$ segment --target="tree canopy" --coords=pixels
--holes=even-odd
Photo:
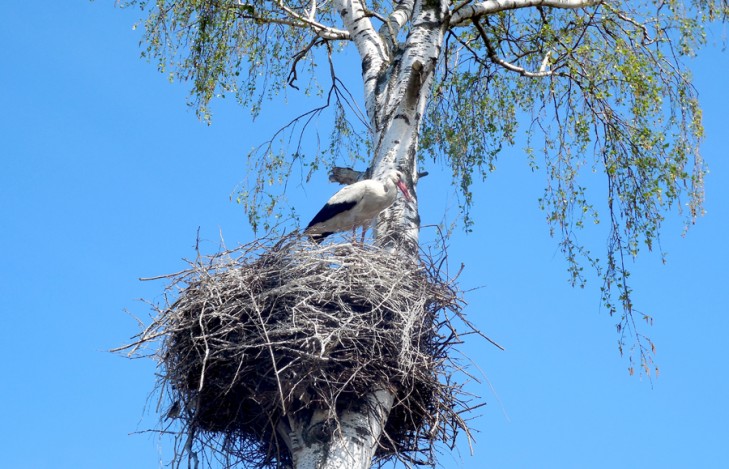
[[[251,154],[250,163],[257,178],[239,194],[254,226],[265,222],[279,200],[269,190],[268,181],[285,181],[295,160],[311,171],[333,165],[340,152],[359,154],[374,147],[374,103],[369,101],[368,86],[385,86],[373,72],[393,65],[420,39],[425,17],[443,36],[436,49],[427,103],[420,122],[418,162],[444,161],[451,171],[453,183],[460,195],[463,227],[471,231],[472,186],[495,169],[497,157],[523,134],[527,142],[525,153],[533,169],[546,172],[546,187],[539,203],[567,261],[572,284],[584,285],[583,265],[592,266],[602,280],[603,303],[618,319],[618,332],[639,357],[643,370],[650,372],[652,342],[636,331],[636,320],[651,318],[633,307],[627,263],[644,249],[660,248],[660,234],[665,215],[676,209],[690,226],[702,213],[704,165],[699,150],[703,132],[699,104],[685,60],[706,43],[705,24],[727,18],[729,3],[725,0],[684,1],[516,0],[455,1],[305,0],[131,0],[124,3],[145,11],[145,55],[173,79],[191,82],[190,104],[207,120],[211,99],[232,94],[256,116],[267,101],[291,86],[318,99],[312,111],[282,126],[282,134],[303,128],[326,109],[332,109],[329,142],[316,154],[270,144]],[[607,227],[606,253],[596,254],[579,240],[580,228],[597,223]],[[363,84],[344,83],[340,78],[353,59],[346,46],[356,45],[362,67]],[[358,105],[358,85],[365,88],[365,112]],[[427,18],[420,14],[428,9],[436,12]]]

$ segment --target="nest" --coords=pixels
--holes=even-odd
[[[172,465],[201,456],[221,460],[228,467],[242,462],[248,467],[290,467],[292,457],[276,427],[283,415],[303,415],[316,409],[345,410],[374,389],[388,389],[395,394],[395,403],[389,415],[374,463],[398,459],[413,464],[434,464],[437,442],[452,446],[459,431],[469,432],[462,414],[469,407],[460,386],[452,378],[458,367],[450,358],[451,348],[460,340],[451,320],[462,315],[460,293],[441,276],[439,265],[425,255],[418,261],[371,246],[346,244],[317,246],[294,235],[276,241],[264,240],[191,262],[189,269],[169,276],[168,296],[175,299],[157,307],[152,323],[128,346],[136,356],[145,345],[157,344],[153,354],[160,366],[159,388],[169,403],[160,420],[166,433],[175,422],[176,445]]]

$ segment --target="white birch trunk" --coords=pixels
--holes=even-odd
[[[435,66],[439,58],[449,11],[446,0],[401,0],[386,24],[378,33],[365,14],[361,0],[336,0],[337,8],[362,60],[365,103],[373,134],[375,149],[372,167],[375,179],[391,165],[397,166],[405,175],[414,200],[406,204],[400,199],[378,218],[376,234],[379,243],[392,249],[406,250],[417,256],[419,221],[416,196],[418,135],[424,109],[429,96]],[[279,426],[279,432],[287,442],[297,469],[366,469],[370,466],[394,399],[394,394],[386,390],[374,390],[358,403],[332,417],[329,410],[322,410],[305,419],[289,418],[289,422]],[[397,32],[409,18],[411,22],[410,33],[403,44],[397,44]]]
[[[290,423],[279,427],[279,434],[287,433],[286,439],[293,458],[295,469],[368,469],[377,448],[378,439],[382,432],[386,420],[393,403],[393,394],[387,391],[380,390],[363,397],[359,411],[351,410],[343,412],[336,417],[337,422],[325,411],[315,412],[307,422],[290,418]]]
[[[376,234],[377,238],[384,239],[383,244],[401,250],[406,249],[416,256],[418,241],[420,220],[417,207],[417,160],[418,138],[425,106],[430,96],[433,73],[440,54],[445,30],[448,23],[448,2],[435,0],[431,2],[419,0],[412,3],[411,22],[411,31],[405,42],[395,53],[390,65],[381,75],[374,100],[377,104],[370,117],[374,131],[375,151],[373,169],[374,178],[384,171],[391,165],[395,165],[405,173],[414,199],[412,203],[407,203],[401,198],[378,218]]]

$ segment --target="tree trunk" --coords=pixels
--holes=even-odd
[[[392,165],[403,171],[414,200],[409,204],[400,198],[377,219],[376,237],[378,245],[394,250],[402,250],[417,257],[419,222],[416,194],[418,133],[448,21],[448,3],[441,0],[402,0],[386,25],[378,33],[374,30],[359,0],[337,0],[337,6],[362,59],[365,101],[375,149],[371,167],[373,178],[378,178]],[[370,467],[395,396],[389,389],[391,383],[382,383],[384,389],[375,391],[348,406],[334,417],[329,410],[316,412],[306,421],[292,419],[278,431],[288,441],[296,469],[365,469]],[[410,18],[412,27],[404,44],[397,44],[397,29]]]
[[[393,403],[393,393],[381,389],[363,397],[360,403],[353,403],[353,408],[344,411],[335,417],[328,411],[315,411],[310,418],[289,418],[288,424],[279,424],[279,431],[287,442],[296,469],[368,469],[377,448],[377,442]]]
[[[377,77],[374,98],[368,97],[367,101],[376,103],[368,111],[374,132],[375,152],[373,164],[373,172],[375,179],[393,164],[405,173],[414,199],[411,204],[399,198],[394,205],[379,217],[376,232],[381,244],[393,249],[406,250],[415,256],[417,252],[420,220],[417,207],[417,152],[419,131],[424,110],[430,95],[433,73],[440,54],[445,30],[447,26],[448,3],[444,1],[420,1],[404,0],[400,5],[409,5],[412,9],[412,29],[404,44],[399,46],[391,41],[392,58],[387,67]],[[364,71],[365,80],[368,74]]]

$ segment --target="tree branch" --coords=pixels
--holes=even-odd
[[[615,14],[618,18],[631,24],[642,32],[643,38],[642,45],[645,46],[652,44],[658,40],[651,37],[647,27],[631,17],[627,15],[623,12],[616,9],[610,5],[606,3],[605,7],[607,10]]]
[[[299,88],[294,84],[298,78],[296,67],[297,67],[298,62],[304,58],[312,48],[325,42],[325,40],[315,36],[307,46],[296,54],[293,58],[293,60],[288,78],[288,84],[293,88],[298,90]]]
[[[283,0],[276,0],[274,2],[283,13],[291,19],[290,21],[278,18],[270,18],[262,17],[256,14],[253,6],[243,3],[242,0],[238,0],[234,5],[245,11],[241,16],[245,18],[249,18],[262,23],[273,23],[284,24],[294,27],[310,27],[319,38],[334,40],[350,40],[349,32],[321,24],[313,19],[316,11],[316,3],[312,2],[311,9],[308,17],[301,15],[283,3]]]
[[[487,0],[482,2],[457,8],[452,15],[450,24],[453,26],[463,25],[467,20],[503,11],[539,6],[563,9],[575,9],[584,8],[601,4],[603,0]]]
[[[498,56],[485,31],[481,25],[478,17],[473,18],[473,23],[477,30],[487,49],[487,53],[489,58],[492,62],[505,68],[511,71],[516,72],[525,77],[536,78],[557,75],[555,71],[547,69],[550,53],[548,52],[542,61],[539,71],[535,72],[529,71],[522,67],[518,66],[503,59]]]
[[[380,27],[379,33],[391,51],[395,51],[397,44],[397,35],[401,29],[412,16],[415,0],[400,0],[397,5],[397,6],[388,17],[386,22]]]
[[[362,58],[369,56],[375,53],[371,60],[382,59],[383,44],[369,18],[362,0],[336,0],[336,5],[351,39],[355,44]],[[379,64],[371,63],[375,66]]]
[[[362,0],[335,0],[336,7],[340,14],[351,39],[355,43],[362,62],[362,73],[366,110],[371,120],[375,114],[375,89],[378,75],[388,56],[385,44],[373,27]]]

